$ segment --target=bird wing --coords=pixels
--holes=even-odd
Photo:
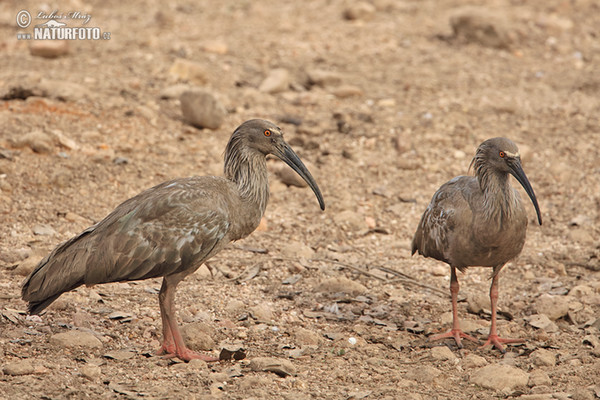
[[[471,211],[470,207],[462,192],[461,188],[468,184],[473,177],[460,176],[449,181],[440,187],[433,196],[431,201],[427,208],[423,214],[412,241],[412,254],[418,251],[422,255],[426,257],[431,257],[444,262],[450,263],[450,255],[447,250],[450,248],[450,243],[453,238],[453,234],[456,227],[456,221],[463,218],[468,218]]]
[[[192,272],[218,249],[219,244],[229,231],[229,210],[227,206],[227,185],[225,180],[212,177],[194,177],[165,182],[143,192],[121,204],[103,220],[85,230],[80,234],[58,246],[43,260],[23,283],[21,296],[30,303],[30,310],[37,312],[42,310],[62,293],[73,289],[83,284],[91,284],[144,279],[168,275],[188,270]]]

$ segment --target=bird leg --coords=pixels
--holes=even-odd
[[[184,361],[189,361],[193,359],[200,359],[206,361],[218,361],[219,359],[214,357],[196,352],[186,347],[177,324],[174,302],[174,297],[177,284],[186,276],[172,275],[163,277],[163,282],[159,294],[159,302],[161,313],[161,317],[163,324],[163,342],[157,353],[167,358],[176,357]]]
[[[491,313],[491,323],[490,330],[487,341],[483,345],[482,347],[492,345],[497,348],[500,352],[504,353],[506,352],[502,344],[503,343],[507,344],[512,343],[522,343],[525,341],[522,339],[509,339],[499,338],[497,334],[496,321],[497,306],[498,294],[498,284],[499,274],[494,275],[490,289]]]
[[[457,302],[459,289],[459,285],[456,273],[456,268],[453,266],[451,266],[451,272],[450,289],[452,301],[452,306],[453,322],[452,329],[446,333],[435,335],[429,339],[433,341],[448,338],[453,338],[457,344],[459,348],[462,348],[461,338],[462,338],[476,342],[480,342],[477,339],[465,333],[460,329],[459,320],[457,309]]]

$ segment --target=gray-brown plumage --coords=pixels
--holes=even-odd
[[[159,296],[159,302],[163,327],[163,341],[159,353],[187,360],[198,358],[213,362],[215,358],[193,352],[185,346],[177,325],[174,303],[174,295],[177,284],[230,242],[247,236],[256,229],[265,211],[269,195],[268,179],[265,159],[267,154],[274,154],[292,167],[311,187],[318,199],[321,209],[325,208],[320,190],[309,172],[299,158],[284,140],[280,128],[265,120],[248,120],[238,127],[232,135],[225,150],[224,178],[211,176],[182,178],[162,183],[139,194],[121,204],[105,218],[73,238],[61,244],[41,261],[22,285],[22,298],[28,302],[29,313],[38,314],[62,294],[83,285],[164,277]]]
[[[502,339],[497,336],[496,323],[496,312],[498,293],[498,273],[505,264],[517,256],[522,250],[525,240],[527,224],[527,213],[518,193],[509,183],[509,174],[513,175],[524,188],[534,205],[540,226],[542,222],[539,208],[535,194],[521,166],[520,156],[517,146],[507,138],[494,138],[485,141],[478,148],[471,164],[474,168],[475,177],[459,176],[442,185],[434,195],[419,224],[412,242],[412,255],[416,252],[426,257],[431,257],[449,264],[451,268],[451,278],[450,289],[452,297],[453,327],[449,332],[432,337],[432,341],[452,336],[461,347],[461,338],[478,341],[460,330],[457,312],[457,298],[459,286],[456,274],[457,268],[463,272],[467,267],[474,266],[493,267],[492,282],[490,290],[492,320],[489,336],[484,346],[490,344],[504,352],[502,343],[520,342],[520,339]]]

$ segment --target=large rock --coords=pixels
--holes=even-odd
[[[569,304],[568,299],[564,296],[557,296],[546,294],[542,294],[535,302],[535,308],[539,314],[543,314],[547,316],[550,320],[554,321],[562,317],[566,316],[569,310]]]
[[[504,392],[509,392],[518,387],[526,387],[529,379],[529,374],[520,369],[508,365],[498,364],[485,366],[471,374],[470,381],[475,384],[483,387]]]
[[[209,351],[214,349],[215,343],[212,337],[212,329],[207,324],[200,322],[195,322],[184,326],[181,330],[181,332],[185,342],[189,348],[195,351]]]
[[[216,97],[211,93],[200,89],[185,91],[180,98],[182,114],[186,121],[195,126],[200,128],[217,129],[221,126],[226,115],[226,109]]]

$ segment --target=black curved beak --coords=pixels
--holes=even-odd
[[[282,140],[276,147],[277,151],[273,153],[298,173],[307,183],[313,191],[318,200],[321,210],[325,210],[325,206],[323,198],[319,188],[313,177],[298,156],[287,143]]]
[[[517,158],[511,160],[507,163],[510,168],[510,172],[519,182],[525,190],[532,202],[535,208],[537,215],[539,224],[542,225],[542,220],[540,211],[536,196],[530,183],[525,173],[522,168],[520,160]]]

